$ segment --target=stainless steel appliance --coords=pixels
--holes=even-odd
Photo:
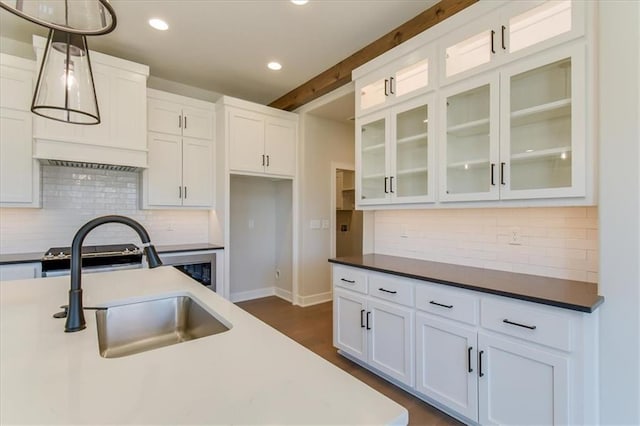
[[[171,265],[182,272],[216,292],[216,253],[209,251],[191,251],[189,252],[183,252],[161,253],[159,255],[164,265]]]
[[[133,244],[119,244],[115,245],[104,245],[88,246],[82,247],[82,273],[103,272],[127,269],[134,269],[142,267],[142,250]],[[49,249],[41,259],[42,265],[42,277],[62,276],[70,274],[71,247],[55,247]]]

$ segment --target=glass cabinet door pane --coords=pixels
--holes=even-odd
[[[491,39],[492,37],[491,30],[487,30],[466,39],[456,44],[451,46],[446,49],[446,76],[449,77],[489,62],[491,59]]]
[[[571,187],[572,166],[571,103],[571,59],[567,58],[511,77],[510,82],[510,111],[511,115],[510,130],[510,189],[515,190]]]
[[[361,199],[381,199],[386,197],[385,188],[386,165],[385,150],[385,120],[381,119],[361,126]]]
[[[395,81],[392,87],[394,94],[399,97],[423,88],[427,86],[429,82],[429,66],[428,59],[426,59],[406,67],[396,72],[395,77]]]
[[[365,86],[361,89],[360,96],[360,109],[364,110],[383,103],[385,102],[387,96],[385,92],[385,79],[380,79],[370,84]]]
[[[489,192],[491,187],[490,152],[490,87],[488,84],[447,98],[447,134],[446,138],[447,173],[446,178],[448,194],[464,194]]]
[[[517,16],[512,17],[509,21],[509,52],[515,52],[572,30],[572,13],[570,0],[564,0],[562,1],[546,1],[541,5]]]
[[[428,131],[428,106],[424,105],[413,109],[399,113],[396,117],[396,171],[395,175],[396,181],[393,186],[393,191],[397,197],[411,197],[428,195]]]

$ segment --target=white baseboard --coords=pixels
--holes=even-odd
[[[265,288],[240,292],[231,293],[230,298],[231,302],[240,302],[255,299],[276,295],[275,287],[267,287]]]
[[[293,302],[293,296],[291,291],[283,289],[276,287],[274,287],[274,295],[289,302]]]
[[[329,292],[314,294],[316,295],[304,296],[298,296],[297,299],[298,305],[304,307],[310,306],[330,301],[333,299],[332,293],[330,290]]]

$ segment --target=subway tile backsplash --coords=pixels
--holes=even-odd
[[[375,212],[375,232],[374,241],[376,253],[522,273],[591,282],[598,282],[598,220],[596,207],[563,207],[559,208],[515,208],[379,211]],[[520,232],[520,245],[509,244],[513,230]]]
[[[208,242],[208,230],[209,212],[205,210],[139,210],[139,173],[66,167],[42,166],[42,209],[24,209],[6,208],[0,209],[0,253],[40,252],[50,247],[69,246],[77,229],[90,219],[107,214],[121,214],[137,220],[147,229],[154,245]],[[88,235],[85,244],[140,243],[138,235],[126,226],[115,224],[107,224],[97,228]]]

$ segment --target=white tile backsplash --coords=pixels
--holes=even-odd
[[[50,166],[42,166],[42,209],[0,208],[0,253],[44,252],[48,247],[69,246],[77,229],[90,219],[103,215],[116,214],[128,216],[139,222],[147,229],[153,243],[158,245],[166,244],[201,243],[208,241],[208,230],[209,212],[205,210],[139,210],[139,173]],[[87,237],[85,244],[140,243],[139,236],[128,227],[117,224],[107,224],[94,229]]]
[[[471,266],[591,282],[598,282],[598,216],[596,207],[562,207],[558,208],[462,209],[375,211],[375,253]],[[509,245],[510,230],[519,227],[522,245]],[[403,236],[402,229],[408,229],[408,236]]]

